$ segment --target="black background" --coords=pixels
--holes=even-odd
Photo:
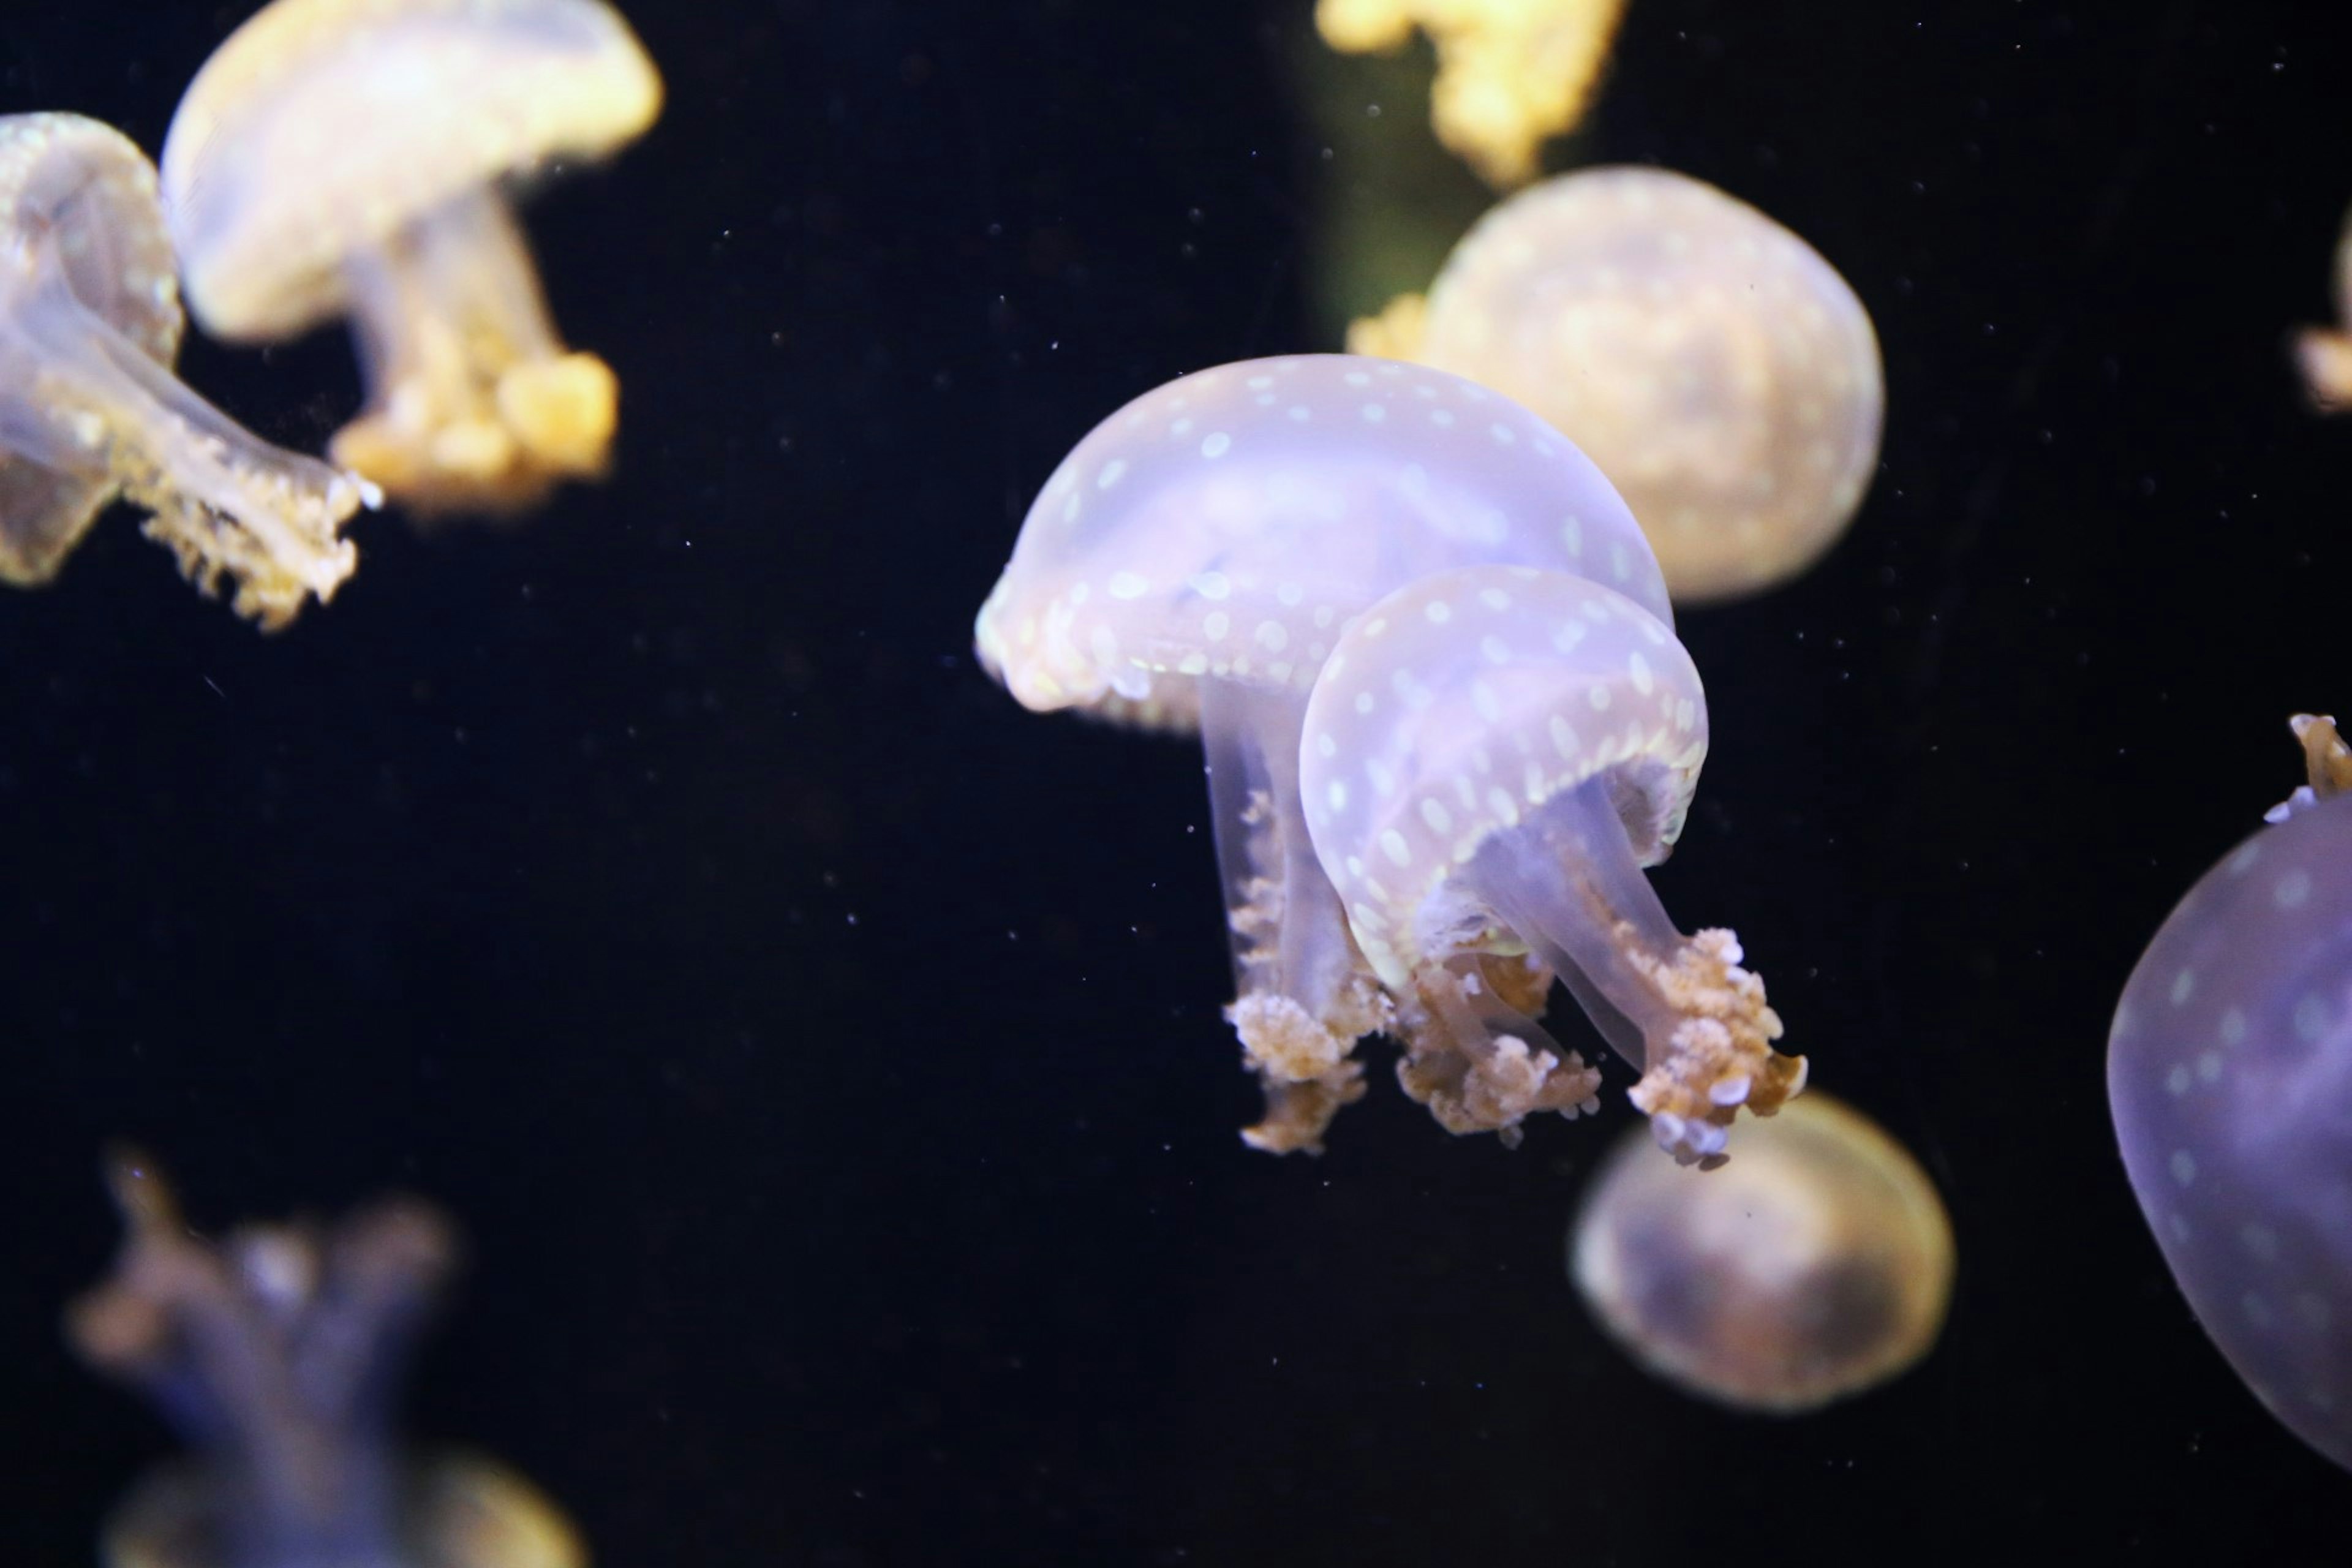
[[[1797,586],[1682,623],[1710,692],[1715,744],[1684,847],[1656,880],[1682,925],[1735,923],[1816,1075],[1916,1148],[1947,1193],[1963,1252],[1953,1319],[1935,1357],[1894,1388],[1795,1424],[1722,1415],[1654,1384],[1600,1340],[1563,1277],[1562,1236],[1581,1178],[1632,1114],[1538,1127],[1519,1152],[1446,1137],[1376,1072],[1321,1161],[1265,1159],[1234,1136],[1256,1102],[1217,1010],[1229,986],[1197,751],[1022,711],[971,665],[968,627],[1037,484],[1098,417],[1180,371],[1336,342],[1313,298],[1318,210],[1381,170],[1318,131],[1299,88],[1307,1],[689,4],[632,16],[671,87],[665,121],[616,166],[551,188],[527,214],[561,324],[624,380],[619,466],[523,526],[416,534],[391,515],[361,525],[362,571],[331,606],[267,639],[196,596],[116,512],[49,591],[0,598],[1,1520],[11,1563],[87,1563],[104,1507],[169,1440],[159,1422],[70,1360],[56,1321],[114,1247],[96,1152],[118,1133],[154,1148],[207,1226],[409,1187],[449,1205],[476,1244],[465,1293],[419,1368],[413,1425],[507,1456],[568,1504],[608,1564],[1696,1563],[1728,1551],[1938,1563],[2060,1546],[2104,1562],[2242,1562],[2343,1512],[2352,1484],[2266,1417],[2198,1331],[2142,1225],[2114,1151],[2102,1080],[2105,1026],[2128,968],[2172,902],[2299,777],[2286,713],[2352,702],[2340,617],[2352,431],[2304,410],[2282,340],[2329,310],[2329,254],[2352,182],[2344,117],[2352,40],[2335,6],[2294,4],[1635,0],[1584,154],[1666,163],[1722,184],[1804,233],[1855,285],[1885,342],[1891,412],[1882,472],[1848,542]],[[0,110],[76,109],[157,148],[182,86],[246,7],[189,5],[150,13],[19,7],[0,40]],[[347,340],[331,331],[268,355],[192,342],[184,374],[268,436],[315,450],[357,399]]]

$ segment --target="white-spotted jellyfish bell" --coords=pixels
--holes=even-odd
[[[979,658],[1028,709],[1075,709],[1139,727],[1202,734],[1233,940],[1237,996],[1228,1014],[1268,1095],[1267,1117],[1244,1137],[1267,1151],[1316,1150],[1333,1113],[1362,1092],[1353,1041],[1389,1024],[1388,1002],[1356,947],[1300,816],[1298,770],[1301,720],[1316,675],[1349,618],[1404,582],[1465,564],[1506,561],[1579,573],[1663,617],[1669,613],[1655,563],[1622,501],[1575,447],[1508,399],[1448,374],[1381,361],[1329,355],[1245,362],[1198,372],[1143,395],[1101,423],[1064,459],[1028,513],[1008,566],[977,617]]]
[[[1584,1301],[1620,1345],[1648,1370],[1690,1393],[1738,1408],[1793,1415],[1876,1386],[1915,1364],[1934,1345],[1948,1310],[1956,1265],[1951,1225],[1932,1183],[1909,1152],[1866,1116],[1816,1091],[1740,1132],[1738,1159],[1708,1174],[1658,1160],[1639,1137],[1622,1139],[1592,1178],[1570,1237],[1570,1271]]]
[[[1421,577],[1373,605],[1350,625],[1326,663],[1305,713],[1299,779],[1309,831],[1366,959],[1396,1002],[1404,1086],[1451,1131],[1513,1130],[1531,1110],[1591,1109],[1600,1077],[1537,1022],[1553,977],[1564,983],[1603,1037],[1642,1075],[1632,1094],[1662,1146],[1684,1163],[1719,1163],[1738,1109],[1769,1114],[1804,1085],[1806,1062],[1772,1049],[1782,1029],[1730,931],[1679,931],[1642,869],[1663,859],[1681,830],[1707,744],[1706,695],[1686,651],[1657,613],[1596,582],[1561,573],[1489,565]]]
[[[154,170],[136,146],[110,126],[72,114],[34,113],[0,118],[0,581],[30,587],[51,581],[98,514],[118,496],[149,511],[144,532],[173,552],[186,575],[209,595],[231,580],[234,608],[269,630],[286,626],[310,600],[327,601],[353,569],[357,553],[340,529],[374,493],[356,477],[264,442],[193,392],[171,373],[184,326]]]
[[[1802,574],[1841,537],[1859,507],[1877,462],[1885,404],[1880,348],[1867,311],[1842,275],[1804,240],[1757,209],[1705,183],[1667,170],[1608,166],[1555,177],[1498,204],[1469,231],[1446,261],[1424,302],[1411,295],[1350,332],[1349,347],[1411,358],[1466,375],[1519,400],[1578,443],[1616,486],[1647,532],[1676,603],[1694,604],[1752,595]]]
[[[333,456],[398,498],[423,508],[512,509],[536,501],[556,480],[602,473],[616,424],[617,378],[597,356],[566,350],[551,321],[527,242],[512,210],[515,182],[606,157],[646,131],[661,109],[662,81],[629,27],[603,0],[275,0],[244,23],[198,71],[175,113],[163,151],[162,177],[192,310],[205,331],[226,340],[266,343],[348,315],[361,349],[368,407],[334,437]]]
[[[2206,1331],[2249,1388],[2290,1431],[2338,1465],[2352,1469],[2352,766],[2331,720],[2299,714],[2294,723],[2306,753],[2310,783],[2201,879],[2162,924],[2126,985],[2111,1027],[2106,1076],[2117,1141],[2131,1185],[2172,1274]]]

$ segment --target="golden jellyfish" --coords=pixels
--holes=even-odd
[[[1334,645],[1307,706],[1299,763],[1300,798],[1318,857],[1347,913],[1357,946],[1393,1001],[1394,1032],[1407,1047],[1399,1079],[1450,1131],[1500,1131],[1510,1140],[1528,1113],[1597,1110],[1598,1074],[1538,1022],[1557,978],[1617,1053],[1643,1075],[1630,1094],[1660,1144],[1681,1163],[1719,1165],[1738,1110],[1769,1117],[1805,1086],[1807,1061],[1772,1048],[1783,1029],[1731,931],[1679,931],[1644,874],[1679,837],[1707,745],[1706,695],[1686,652],[1659,615],[1601,584],[1570,573],[1487,563],[1420,576],[1365,609]]]
[[[162,158],[163,184],[192,310],[209,333],[240,342],[278,341],[340,316],[352,319],[368,390],[366,410],[334,438],[333,456],[401,499],[424,507],[511,508],[537,500],[555,480],[602,473],[616,424],[617,380],[600,358],[563,348],[504,184],[553,166],[602,159],[646,131],[662,104],[661,79],[625,22],[600,0],[276,0],[241,26],[201,68],[173,117]]]
[[[1880,350],[1868,313],[1840,273],[1800,237],[1759,211],[1705,183],[1665,170],[1610,166],[1557,177],[1502,202],[1468,232],[1423,300],[1409,295],[1349,333],[1350,350],[1416,360],[1473,378],[1524,403],[1575,441],[1609,476],[1647,533],[1676,603],[1703,603],[1749,595],[1801,574],[1840,538],[1859,507],[1877,462],[1885,405]]]
[[[68,1336],[93,1368],[152,1397],[197,1450],[146,1478],[106,1524],[101,1548],[109,1568],[585,1568],[586,1550],[563,1515],[522,1478],[486,1458],[405,1454],[388,1427],[391,1403],[412,1345],[457,1258],[449,1222],[415,1201],[389,1200],[326,1229],[309,1224],[243,1226],[215,1245],[190,1232],[163,1178],[138,1154],[122,1151],[111,1160],[108,1178],[130,1230],[111,1277],[69,1308]]]
[[[1496,188],[1512,188],[1536,176],[1542,142],[1574,128],[1580,120],[1603,68],[1625,0],[1318,0],[1315,21],[1327,44],[1343,53],[1388,52],[1403,47],[1416,26],[1432,38],[1439,64],[1431,89],[1433,127],[1440,141]]]
[[[1738,1160],[1705,1176],[1654,1159],[1635,1138],[1625,1139],[1597,1172],[1571,1234],[1570,1269],[1584,1300],[1620,1346],[1651,1372],[1693,1394],[1738,1408],[1789,1414],[1810,1409],[1889,1381],[1920,1360],[1935,1343],[1946,1314],[1956,1267],[1951,1226],[1933,1184],[1906,1150],[1861,1112],[1815,1092],[1744,1133]]]
[[[231,580],[235,609],[270,630],[288,625],[309,599],[328,600],[354,567],[357,552],[339,530],[373,493],[355,477],[264,442],[192,392],[171,373],[184,326],[154,169],[135,145],[111,127],[73,114],[37,113],[0,118],[0,579],[25,587],[51,581],[98,514],[118,496],[149,511],[144,532],[173,552],[184,574],[209,595]]]

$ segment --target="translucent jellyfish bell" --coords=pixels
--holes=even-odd
[[[357,554],[339,529],[372,496],[365,484],[322,463],[268,445],[195,395],[171,374],[184,325],[153,167],[126,137],[97,121],[64,113],[0,117],[0,580],[28,586],[50,581],[99,512],[118,495],[150,511],[144,532],[173,551],[188,577],[208,595],[232,578],[235,608],[272,630],[289,623],[310,597],[326,601],[353,569]]]
[[[1509,1130],[1532,1110],[1591,1109],[1599,1077],[1536,1023],[1553,976],[1564,982],[1612,1047],[1643,1075],[1632,1094],[1661,1144],[1683,1163],[1717,1162],[1739,1107],[1769,1115],[1804,1085],[1805,1062],[1770,1048],[1782,1028],[1729,931],[1680,933],[1641,870],[1664,858],[1681,829],[1707,743],[1704,690],[1683,647],[1654,611],[1593,582],[1556,572],[1486,565],[1422,577],[1379,602],[1350,625],[1326,663],[1305,713],[1299,786],[1318,856],[1344,905],[1359,948],[1394,1000],[1407,1052],[1400,1079],[1450,1131]]]
[[[982,664],[1031,710],[1076,709],[1123,722],[1202,734],[1233,938],[1238,996],[1229,1015],[1270,1096],[1267,1120],[1244,1135],[1261,1149],[1314,1148],[1335,1110],[1361,1092],[1352,1041],[1387,1023],[1387,1004],[1354,947],[1298,811],[1300,721],[1316,674],[1349,618],[1393,587],[1428,574],[1478,562],[1517,562],[1580,572],[1663,616],[1669,612],[1654,563],[1616,493],[1574,447],[1521,407],[1460,378],[1424,368],[1345,356],[1307,356],[1224,364],[1144,395],[1098,426],[1061,464],[1027,515],[1010,563],[978,616],[976,643]]]
[[[1803,240],[1759,211],[1699,181],[1669,171],[1627,167],[1586,170],[1546,182],[1497,205],[1459,244],[1423,302],[1410,297],[1350,336],[1350,345],[1409,357],[1466,375],[1521,401],[1579,444],[1610,478],[1643,524],[1677,603],[1719,600],[1759,591],[1803,573],[1841,537],[1860,504],[1877,460],[1885,401],[1879,347],[1867,312],[1842,276]]]
[[[1739,1408],[1795,1414],[1873,1387],[1903,1373],[1932,1348],[1946,1315],[1955,1269],[1951,1226],[1932,1183],[1906,1151],[1867,1118],[1826,1096],[1812,1092],[1742,1133],[1738,1159],[1706,1175],[1655,1159],[1636,1137],[1623,1140],[1596,1173],[1570,1237],[1570,1270],[1587,1305],[1625,1351],[1651,1371],[1692,1393]]]
[[[400,497],[425,506],[510,507],[533,501],[556,479],[602,472],[615,424],[617,382],[600,358],[565,351],[549,318],[530,256],[500,182],[552,165],[601,159],[642,133],[659,112],[661,80],[626,25],[601,0],[277,0],[242,26],[200,69],[176,112],[163,152],[163,182],[192,308],[208,332],[234,341],[273,342],[340,316],[352,317],[369,390],[367,410],[335,437],[334,456]]]
[[[2202,1326],[2248,1387],[2285,1426],[2336,1464],[2352,1469],[2352,797],[2340,793],[2347,772],[2332,721],[2300,715],[2296,725],[2311,763],[2311,785],[2203,877],[2163,923],[2125,987],[2109,1037],[2108,1088],[2118,1142],[2131,1184],[2171,1271]]]
[[[2352,213],[2347,213],[2333,258],[2333,281],[2337,323],[2333,327],[2303,329],[2293,339],[2294,358],[2314,406],[2325,414],[2352,410]]]
[[[96,1370],[149,1394],[197,1449],[193,1457],[145,1478],[106,1526],[101,1559],[110,1568],[583,1568],[587,1555],[567,1520],[523,1479],[485,1458],[448,1456],[416,1460],[398,1446],[390,1421],[408,1353],[456,1258],[455,1235],[439,1214],[415,1202],[385,1202],[325,1230],[308,1225],[244,1226],[215,1245],[189,1231],[163,1179],[136,1153],[120,1152],[109,1174],[130,1230],[112,1276],[70,1308],[67,1329],[77,1349]]]

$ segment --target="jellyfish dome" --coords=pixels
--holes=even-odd
[[[1360,357],[1323,355],[1245,362],[1199,372],[1144,395],[1097,426],[1055,469],[1026,518],[1009,564],[976,618],[979,659],[1026,708],[1086,711],[1118,722],[1202,736],[1235,960],[1237,998],[1229,1015],[1270,1097],[1269,1118],[1245,1136],[1264,1149],[1314,1149],[1336,1108],[1361,1093],[1353,1040],[1389,1024],[1389,1002],[1355,945],[1299,811],[1300,724],[1318,675],[1350,619],[1397,586],[1454,567],[1505,562],[1573,573],[1658,619],[1670,614],[1655,562],[1617,492],[1574,445],[1508,398],[1443,371]]]
[[[2126,983],[2109,1037],[2108,1086],[2118,1145],[2133,1188],[2172,1274],[2210,1336],[2250,1389],[2286,1427],[2339,1465],[2352,1469],[2352,796],[2332,793],[2343,782],[2333,725],[2322,721],[2298,724],[2311,755],[2313,785],[2205,875],[2166,920]]]
[[[1581,171],[1535,185],[1493,208],[1460,242],[1430,290],[1423,313],[1406,309],[1386,321],[1385,336],[1418,331],[1416,359],[1469,376],[1520,400],[1577,442],[1611,479],[1642,522],[1677,603],[1697,603],[1748,595],[1803,573],[1838,540],[1858,509],[1877,459],[1885,401],[1879,346],[1868,314],[1844,279],[1805,241],[1759,211],[1704,183],[1667,170],[1614,167]]]

